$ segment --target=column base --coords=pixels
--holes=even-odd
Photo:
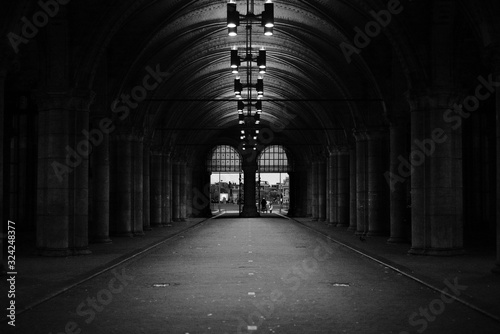
[[[319,220],[319,218],[312,218],[311,221],[316,222],[320,221]]]
[[[149,226],[145,227],[144,226],[144,231],[152,231],[152,228]]]
[[[172,222],[183,222],[187,221],[183,218],[177,218],[172,220],[174,221]]]
[[[350,225],[343,223],[338,223],[337,222],[336,227],[347,227]]]
[[[151,226],[151,227],[156,228],[166,227],[161,223],[153,223]]]
[[[145,236],[145,233],[141,231],[139,232],[134,232],[134,237],[141,237]]]
[[[260,217],[260,215],[256,208],[244,208],[242,212],[240,213],[240,217],[245,218],[253,218]]]
[[[77,249],[79,250],[74,250],[72,255],[76,256],[85,255],[89,255],[93,253],[88,249]]]
[[[356,227],[354,226],[349,226],[347,230],[348,231],[352,231],[352,232],[356,231]]]
[[[35,251],[35,255],[46,257],[66,257],[70,256],[89,255],[93,253],[87,248],[83,248],[81,249],[72,250],[68,249],[38,249]]]
[[[160,226],[164,227],[172,227],[172,223],[165,223]]]
[[[67,257],[72,255],[72,252],[68,249],[38,249],[35,251],[35,255],[46,257]]]
[[[98,244],[103,244],[112,243],[112,240],[108,237],[98,237],[100,238],[95,238],[91,240],[91,243]]]
[[[387,241],[387,243],[398,244],[410,243],[409,242],[409,240],[407,238],[401,237],[390,237]]]
[[[111,236],[120,237],[133,237],[133,233],[131,232],[118,232],[120,233],[115,233]]]
[[[427,249],[417,248],[411,248],[408,252],[408,254],[413,255],[439,256],[453,256],[464,255],[466,251],[462,248],[452,249],[439,249],[431,248]]]
[[[367,236],[386,236],[387,234],[387,232],[385,231],[368,231]]]
[[[362,231],[356,230],[355,233],[356,237],[357,236],[365,235],[365,231]]]

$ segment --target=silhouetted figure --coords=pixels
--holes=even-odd
[[[261,202],[261,211],[264,212],[266,211],[266,208],[267,202],[265,198],[263,198]]]

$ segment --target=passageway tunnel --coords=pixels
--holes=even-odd
[[[485,0],[480,7],[473,1],[414,1],[348,0],[233,1],[241,17],[237,36],[228,36],[228,1],[137,0],[72,2],[59,0],[43,6],[30,0],[6,4],[2,14],[4,42],[0,54],[0,93],[3,221],[14,220],[43,256],[87,254],[89,242],[109,242],[113,237],[142,235],[155,226],[165,226],[187,218],[211,215],[207,191],[210,174],[206,158],[214,148],[225,144],[239,152],[247,189],[258,171],[256,156],[271,145],[285,147],[290,163],[290,216],[305,217],[347,228],[355,234],[386,235],[390,242],[408,242],[411,254],[442,255],[462,254],[467,246],[482,245],[499,251],[497,154],[499,147],[496,125],[499,106],[495,101],[493,80],[498,77],[498,3]],[[248,102],[249,113],[256,101],[248,95],[260,75],[264,83],[259,126],[250,128],[251,145],[243,149],[240,101]],[[266,50],[266,74],[245,59],[237,75],[231,71],[231,50],[238,50],[240,57]],[[267,36],[261,24],[248,24],[268,9],[273,5],[273,35]],[[234,96],[238,75],[247,86],[242,101]],[[246,200],[242,216],[251,217],[259,214]]]

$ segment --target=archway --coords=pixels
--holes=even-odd
[[[243,194],[241,156],[235,148],[229,145],[218,145],[209,152],[206,163],[208,172],[210,173],[210,199],[212,211],[234,211],[241,212]]]
[[[293,166],[286,148],[281,145],[273,145],[265,148],[259,155],[257,160],[258,168],[257,172],[258,184],[257,198],[261,201],[264,199],[277,210],[276,211],[281,213],[283,211],[288,212],[290,201],[290,177],[289,172],[292,172]],[[267,177],[262,177],[263,173]]]

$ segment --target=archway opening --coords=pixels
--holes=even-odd
[[[289,209],[290,199],[290,176],[289,174],[292,170],[292,164],[285,147],[281,145],[273,145],[265,148],[260,154],[258,158],[258,170],[257,175],[259,188],[257,192],[257,197],[259,200],[261,212],[272,212],[287,213]],[[264,206],[264,199],[266,204]]]
[[[210,174],[210,199],[212,212],[241,212],[241,207],[243,203],[243,197],[244,193],[242,181],[242,176],[241,157],[237,150],[233,147],[228,145],[218,145],[210,151],[207,157],[207,169]]]

